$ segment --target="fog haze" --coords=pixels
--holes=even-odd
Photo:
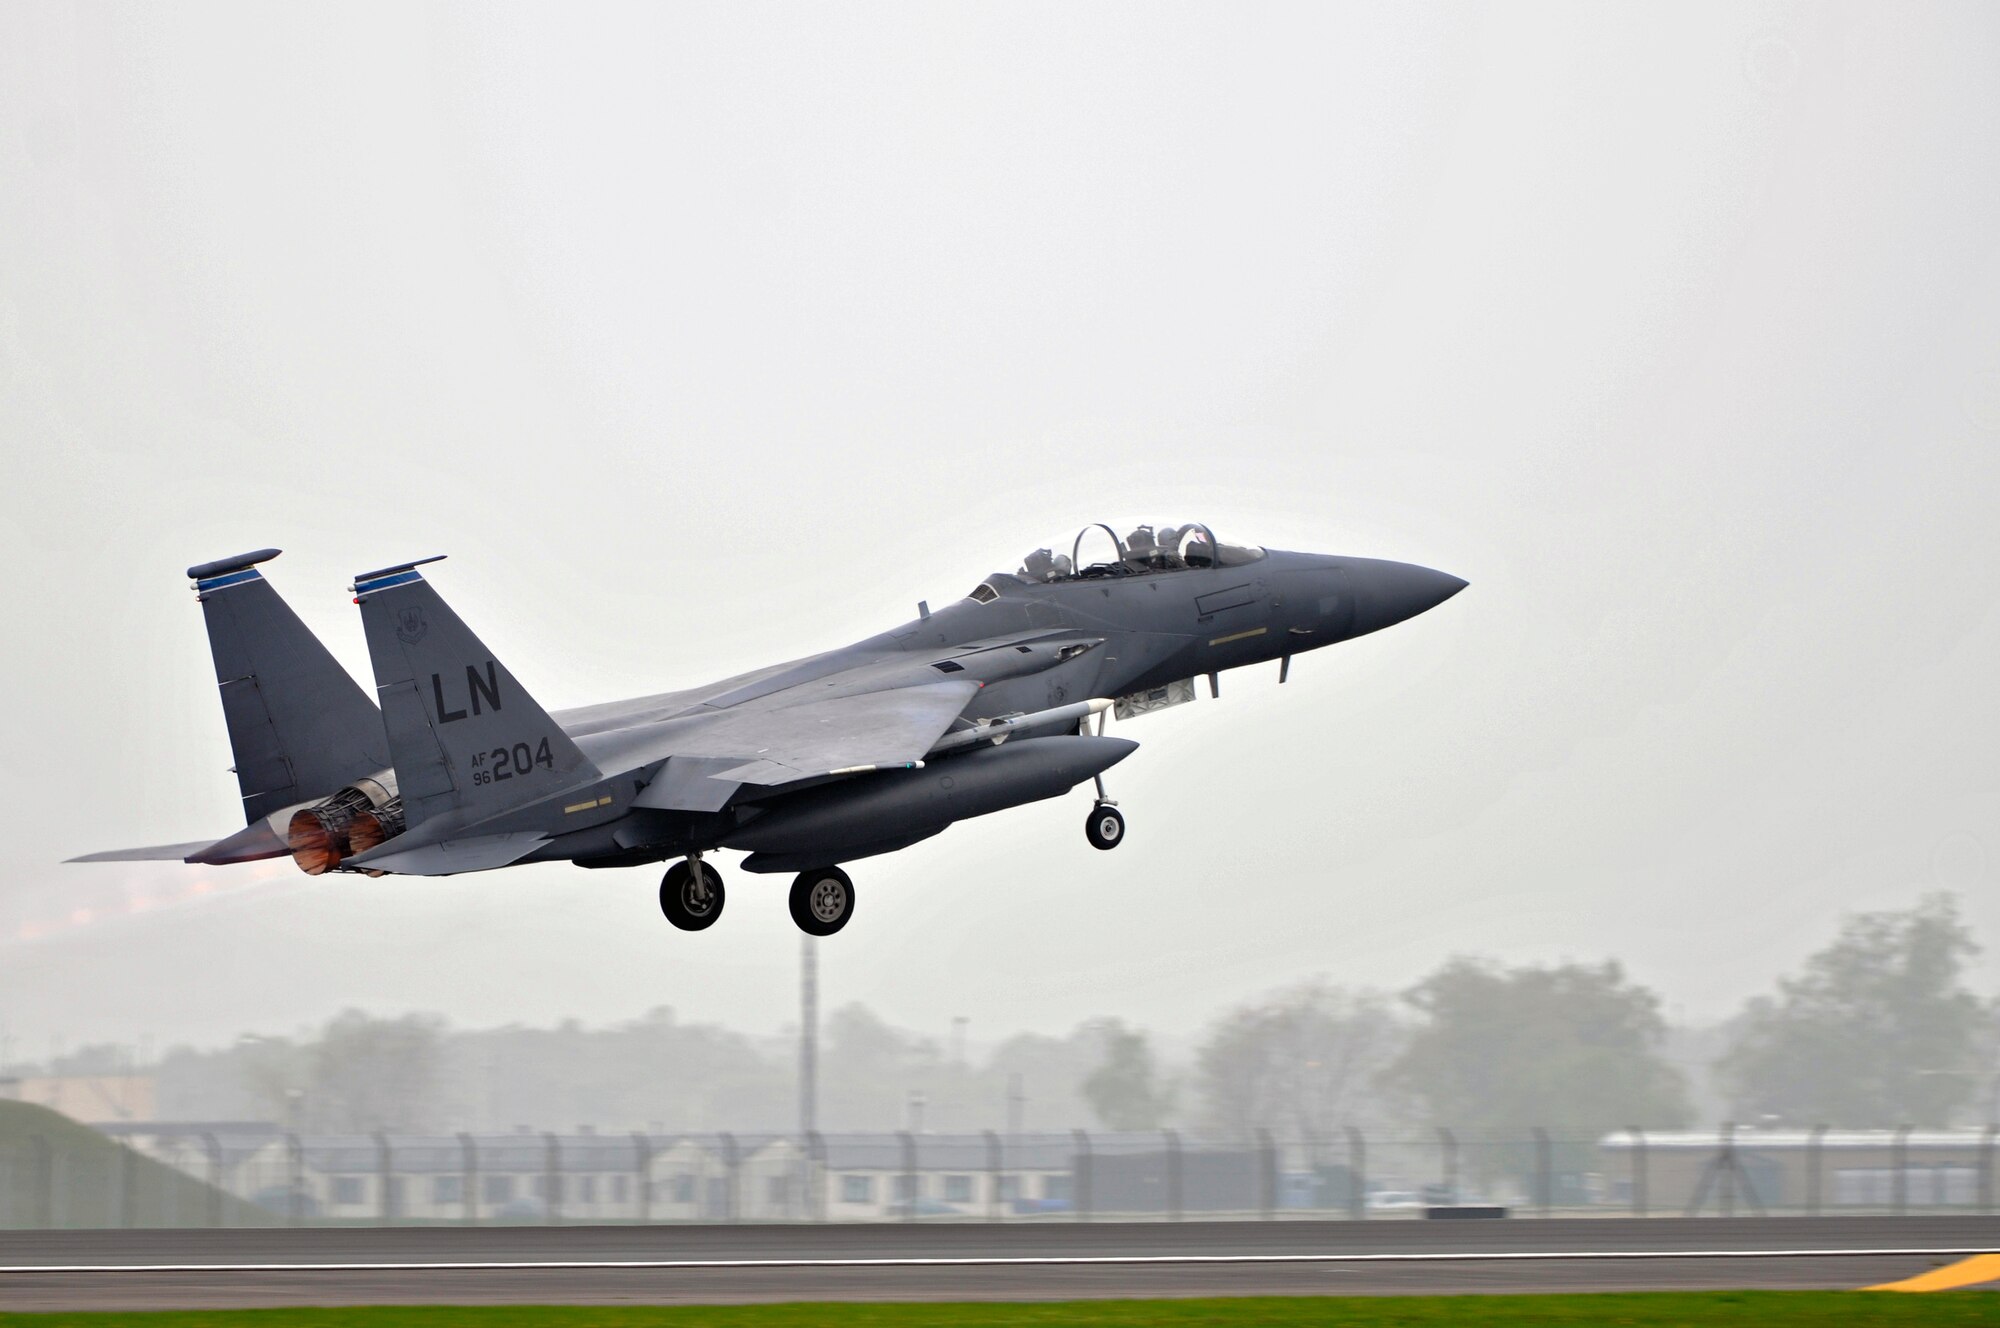
[[[939,1035],[963,1015],[977,1039],[1111,1015],[1179,1037],[1231,1002],[1303,978],[1397,990],[1459,952],[1524,961],[1618,957],[1682,1019],[1720,1018],[1832,936],[1841,914],[1955,890],[1976,933],[1994,937],[2000,459],[2000,13],[1980,5],[1000,7],[13,5],[0,12],[0,541],[13,581],[0,856],[0,1030],[26,1055],[92,1039],[208,1042],[319,1023],[341,1008],[436,1011],[457,1025],[627,1019],[654,1007],[767,1032],[795,1018],[798,941],[777,879],[728,872],[733,903],[720,926],[688,936],[658,917],[655,871],[538,866],[448,879],[305,878],[289,864],[58,866],[89,850],[224,835],[241,820],[189,563],[276,544],[270,580],[359,678],[369,673],[348,583],[359,570],[445,552],[432,581],[549,709],[691,685],[883,631],[1086,520],[1203,519],[1225,540],[1416,561],[1469,579],[1466,593],[1395,630],[1223,682],[1223,696],[1115,727],[1143,745],[1110,779],[1132,831],[1113,855],[1084,844],[1082,794],[967,823],[902,853],[856,863],[856,923],[819,949],[824,996]]]

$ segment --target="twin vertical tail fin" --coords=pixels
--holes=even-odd
[[[406,824],[413,828],[444,812],[461,812],[467,824],[599,778],[599,771],[469,627],[448,606],[418,570],[428,559],[358,575],[352,589],[362,617]]]
[[[535,830],[490,834],[459,844],[442,842],[455,829],[599,780],[599,771],[427,583],[411,563],[357,577],[354,596],[361,609],[381,706],[380,710],[264,579],[258,567],[280,551],[265,549],[188,568],[204,613],[247,825],[221,840],[96,853],[76,861],[184,860],[211,864],[290,855],[309,875],[350,866],[380,875],[366,854],[447,811],[456,814],[387,868],[433,874],[501,865],[525,853],[544,836]],[[588,804],[563,808],[559,816],[609,806],[610,796],[593,796]],[[292,814],[282,827],[272,819],[289,808]]]
[[[188,568],[204,616],[246,821],[245,828],[217,840],[89,854],[71,861],[183,860],[191,863],[226,864],[292,855],[310,872],[339,862],[338,854],[322,854],[318,862],[300,855],[296,836],[273,824],[273,814],[319,800],[319,807],[294,812],[293,826],[354,793],[356,785],[380,791],[374,776],[388,768],[389,750],[379,710],[264,578],[257,567],[280,554],[278,549],[263,549]]]
[[[389,749],[377,707],[263,577],[257,566],[279,555],[278,549],[265,549],[188,568],[203,610],[246,820],[253,824],[283,808],[325,796],[389,765]]]

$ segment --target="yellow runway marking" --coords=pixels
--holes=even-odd
[[[1974,1256],[1900,1281],[1864,1288],[1875,1291],[1928,1292],[1954,1289],[2000,1280],[2000,1253],[1989,1253]]]

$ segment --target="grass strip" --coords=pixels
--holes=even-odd
[[[1920,1295],[1867,1294],[1842,1291],[1743,1291],[1480,1296],[1300,1297],[1011,1303],[807,1303],[730,1306],[591,1307],[563,1306],[407,1306],[129,1312],[0,1313],[0,1328],[423,1328],[813,1328],[828,1324],[868,1328],[1191,1328],[1206,1325],[1231,1328],[1431,1328],[1435,1325],[1605,1325],[1617,1328],[1786,1328],[1792,1325],[1834,1325],[1879,1328],[1921,1324],[1928,1328],[2000,1324],[2000,1295],[1978,1291]]]

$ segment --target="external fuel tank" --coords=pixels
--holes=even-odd
[[[932,761],[920,768],[872,773],[787,798],[723,838],[721,846],[771,856],[744,864],[751,870],[799,870],[790,864],[829,865],[881,850],[872,846],[914,842],[953,822],[1060,795],[1106,770],[1138,748],[1136,742],[1114,737],[1066,735],[1015,740]]]

